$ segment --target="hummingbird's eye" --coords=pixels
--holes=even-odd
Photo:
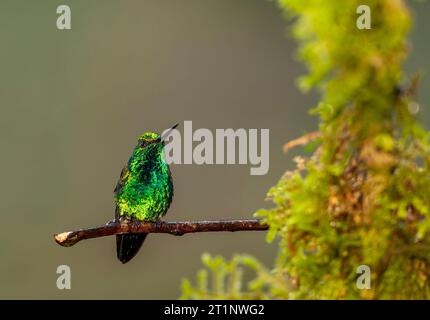
[[[146,140],[142,140],[140,144],[140,145],[142,148],[154,143],[155,143],[160,140],[156,139],[144,139]]]

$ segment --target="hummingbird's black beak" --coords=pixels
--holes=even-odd
[[[170,135],[172,131],[178,127],[179,123],[177,123],[170,128],[166,130],[165,130],[160,139],[163,143],[166,139],[166,138]]]

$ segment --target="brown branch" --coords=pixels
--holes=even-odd
[[[312,132],[300,137],[290,141],[284,144],[283,149],[284,153],[288,153],[287,152],[295,147],[305,145],[314,140],[320,137],[320,132],[318,131],[314,131],[316,132]]]
[[[147,222],[142,222],[135,220],[122,219],[119,221],[110,221],[105,225],[97,227],[83,229],[55,234],[53,239],[60,245],[66,247],[72,246],[82,240],[96,238],[118,234],[135,233],[166,233],[178,236],[188,233],[204,232],[225,231],[258,231],[267,230],[269,226],[256,219],[232,220],[202,221],[166,222],[165,221]]]

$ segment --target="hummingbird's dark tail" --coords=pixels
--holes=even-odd
[[[116,235],[117,253],[118,260],[120,260],[124,264],[131,260],[137,253],[142,245],[148,233],[137,233],[135,234],[130,234]]]

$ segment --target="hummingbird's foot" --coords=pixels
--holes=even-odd
[[[128,217],[124,216],[122,216],[118,217],[115,221],[117,223],[121,224],[125,224],[127,225],[131,223],[132,221],[132,219]]]
[[[124,219],[123,221],[127,224],[131,226],[131,230],[137,230],[139,226],[141,221],[138,219],[134,217],[124,217]]]
[[[118,222],[118,220],[117,219],[113,219],[109,221],[104,225],[107,225]]]
[[[162,222],[162,220],[158,219],[157,220],[153,222],[155,223],[157,229],[160,229]]]

